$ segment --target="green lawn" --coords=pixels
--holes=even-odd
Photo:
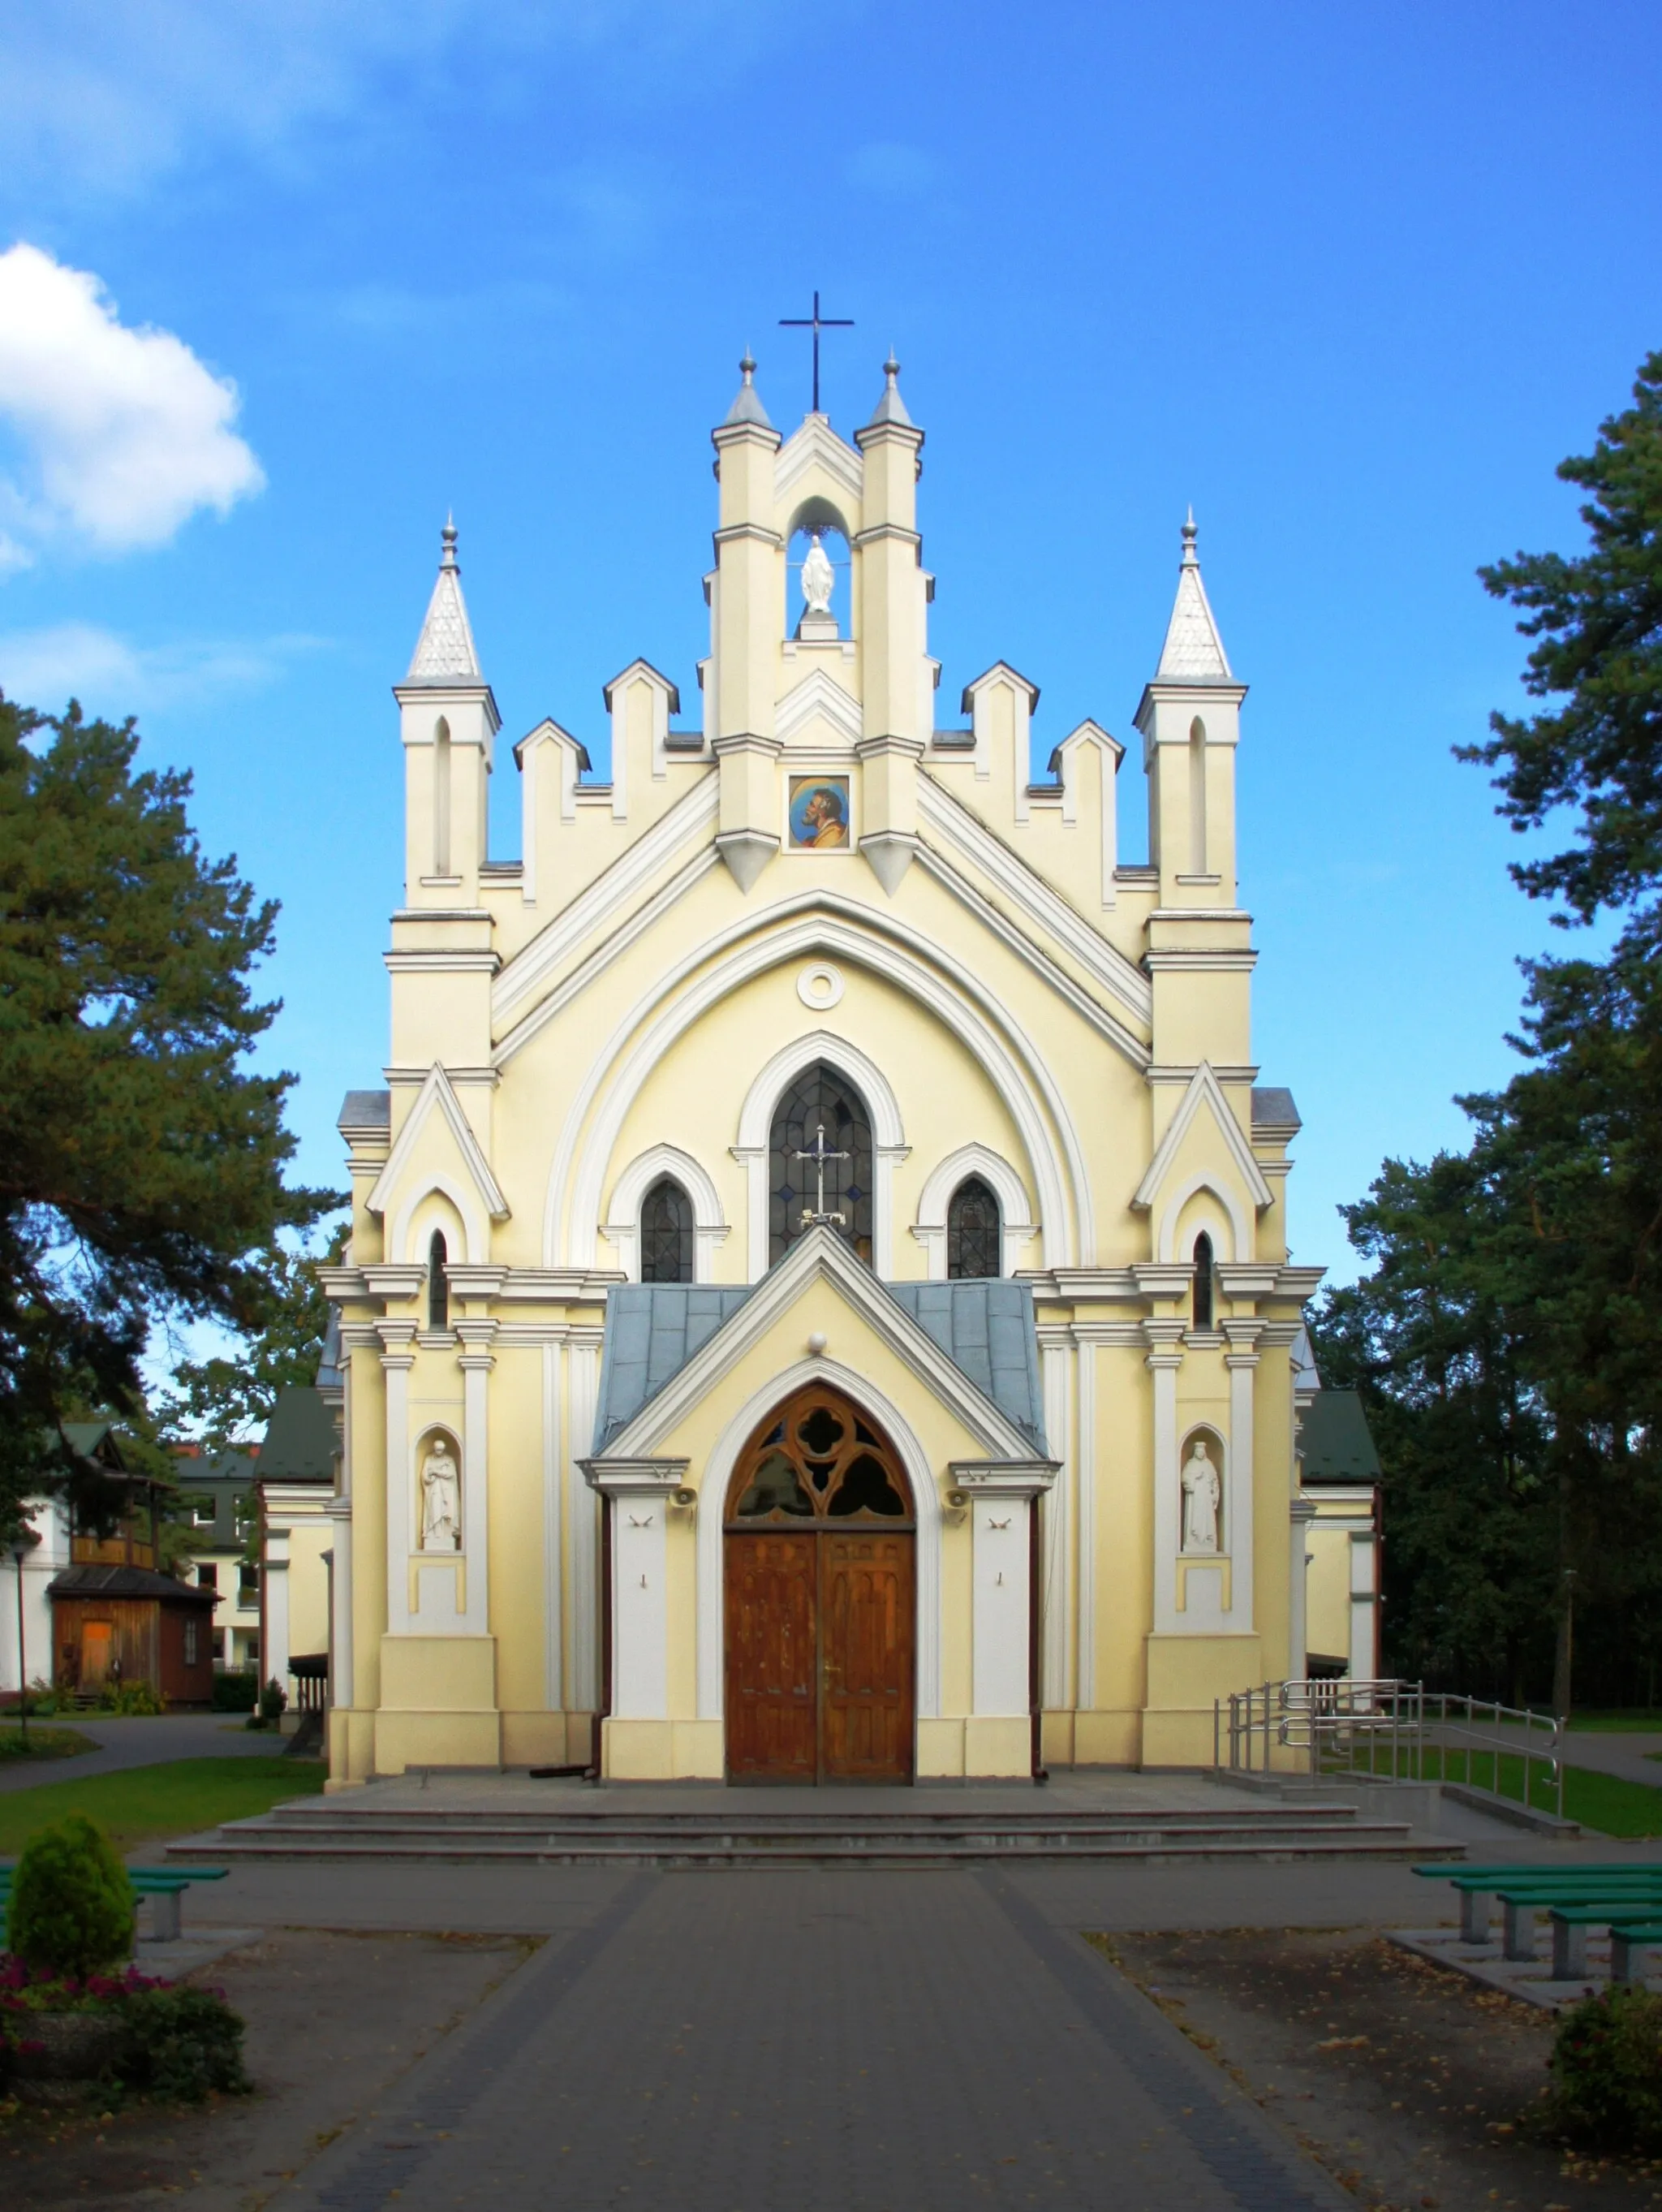
[[[1570,1730],[1609,1733],[1662,1731],[1662,1710],[1647,1709],[1594,1710],[1574,1712],[1569,1722]]]
[[[70,1758],[97,1748],[94,1740],[80,1730],[34,1723],[26,1732],[18,1728],[0,1729],[0,1765],[9,1765],[27,1759],[31,1761]]]
[[[1562,1815],[1613,1838],[1662,1838],[1662,1789],[1567,1765]],[[1428,1746],[1417,1772],[1426,1781],[1447,1780],[1494,1790],[1516,1802],[1523,1802],[1525,1763],[1521,1755]],[[1538,1759],[1531,1763],[1531,1806],[1550,1814],[1559,1809],[1547,1767]],[[1353,1771],[1390,1777],[1389,1743],[1378,1744],[1371,1764],[1365,1750],[1358,1750]],[[1399,1753],[1399,1769],[1405,1778],[1411,1771],[1405,1748]]]
[[[180,1760],[56,1783],[0,1796],[0,1854],[15,1854],[35,1830],[73,1811],[83,1812],[103,1826],[124,1853],[143,1844],[199,1832],[225,1821],[261,1814],[286,1799],[321,1792],[326,1771],[324,1763],[256,1756]]]

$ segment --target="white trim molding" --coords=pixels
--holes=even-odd
[[[623,1170],[616,1184],[600,1231],[612,1244],[628,1281],[640,1281],[640,1215],[646,1194],[658,1180],[667,1177],[678,1184],[688,1200],[694,1212],[694,1283],[712,1282],[713,1251],[729,1233],[716,1185],[706,1169],[689,1154],[667,1143],[660,1143],[636,1157]]]
[[[930,1280],[946,1280],[948,1215],[951,1198],[964,1181],[977,1176],[988,1184],[999,1202],[1001,1222],[1000,1273],[1011,1273],[1020,1245],[1040,1232],[1022,1178],[1007,1161],[985,1146],[973,1142],[959,1148],[937,1164],[924,1182],[911,1234],[925,1249]]]
[[[424,1127],[435,1111],[440,1114],[455,1142],[463,1165],[490,1221],[510,1218],[511,1210],[444,1068],[435,1060],[429,1070],[365,1203],[367,1211],[383,1215],[409,1162]],[[458,1206],[469,1229],[469,1262],[482,1265],[488,1261],[488,1231],[477,1225],[476,1207]],[[402,1206],[396,1223],[406,1228],[414,1204]],[[438,1187],[437,1179],[429,1179],[422,1191]],[[455,1204],[454,1192],[446,1190]]]

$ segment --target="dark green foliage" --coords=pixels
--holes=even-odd
[[[1565,851],[1513,868],[1514,877],[1532,896],[1559,896],[1582,922],[1601,909],[1653,911],[1662,873],[1662,351],[1641,364],[1630,410],[1604,422],[1592,455],[1566,459],[1557,474],[1592,495],[1580,511],[1592,543],[1580,557],[1521,554],[1480,572],[1488,591],[1522,609],[1521,634],[1541,640],[1528,658],[1526,687],[1535,698],[1562,697],[1565,704],[1527,719],[1491,715],[1491,739],[1461,756],[1500,768],[1501,811],[1519,832],[1542,828],[1561,807],[1580,809],[1575,844]]]
[[[294,1147],[281,1119],[290,1077],[246,1073],[242,1065],[277,1010],[252,995],[251,971],[271,947],[275,907],[257,901],[230,861],[205,859],[185,818],[189,778],[166,771],[135,772],[136,730],[82,719],[77,708],[51,720],[0,699],[0,1519],[22,1497],[87,1479],[60,1437],[63,1419],[88,1407],[135,1418],[143,1402],[139,1363],[154,1324],[170,1315],[258,1328],[269,1297],[264,1257],[283,1231],[302,1231],[334,1202],[328,1194],[285,1190],[281,1172]]]
[[[211,1694],[211,1707],[215,1711],[234,1713],[251,1713],[256,1709],[258,1690],[258,1680],[252,1671],[216,1671],[214,1676]]]
[[[1521,831],[1550,826],[1561,808],[1580,810],[1570,847],[1513,871],[1530,896],[1562,899],[1566,923],[1610,911],[1624,924],[1607,958],[1528,963],[1519,1073],[1503,1091],[1461,1101],[1475,1126],[1471,1152],[1421,1165],[1391,1161],[1346,1222],[1372,1272],[1315,1316],[1324,1380],[1362,1390],[1386,1474],[1387,1666],[1451,1687],[1568,1705],[1573,1682],[1596,1703],[1651,1703],[1662,1663],[1662,353],[1641,368],[1632,410],[1605,422],[1592,455],[1565,461],[1559,474],[1592,494],[1582,513],[1591,543],[1581,556],[1521,556],[1483,572],[1487,588],[1521,609],[1532,695],[1561,702],[1530,719],[1492,716],[1490,742],[1464,754],[1500,769],[1501,811]]]
[[[1612,1986],[1571,2008],[1560,2018],[1550,2063],[1554,2079],[1549,2124],[1571,2139],[1600,2153],[1662,2149],[1662,1997],[1638,1985]]]
[[[280,1721],[288,1702],[286,1692],[274,1677],[268,1680],[259,1692],[258,1708],[260,1717],[268,1725],[274,1725]]]
[[[212,2093],[247,2094],[252,2087],[241,2060],[245,2024],[219,1992],[179,1985],[148,1990],[124,2000],[122,2008],[129,2030],[129,2043],[120,2071],[123,2087],[161,2101],[200,2101]]]
[[[33,1973],[82,1979],[129,1958],[133,1947],[135,1899],[127,1873],[106,1834],[82,1814],[72,1813],[61,1821],[34,1834],[25,1847],[13,1880],[8,1917],[8,1947]]]

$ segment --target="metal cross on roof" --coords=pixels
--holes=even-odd
[[[826,1212],[825,1205],[825,1167],[828,1161],[850,1158],[849,1152],[827,1149],[823,1123],[817,1125],[816,1146],[811,1149],[798,1149],[792,1156],[799,1160],[813,1160],[816,1166],[816,1210],[811,1212],[804,1209],[800,1225],[804,1228],[822,1224],[846,1226],[846,1217],[839,1212]]]
[[[812,332],[812,412],[820,413],[820,335],[822,329],[833,327],[854,327],[852,319],[822,318],[820,309],[820,295],[816,288],[813,295],[813,313],[810,319],[779,319],[779,326],[810,328]]]

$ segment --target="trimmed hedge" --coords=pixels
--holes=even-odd
[[[71,1812],[64,1820],[37,1832],[25,1847],[13,1880],[8,1914],[8,1948],[33,1972],[84,1980],[130,1957],[134,1937],[135,1895],[125,1869],[106,1833],[82,1814]]]

